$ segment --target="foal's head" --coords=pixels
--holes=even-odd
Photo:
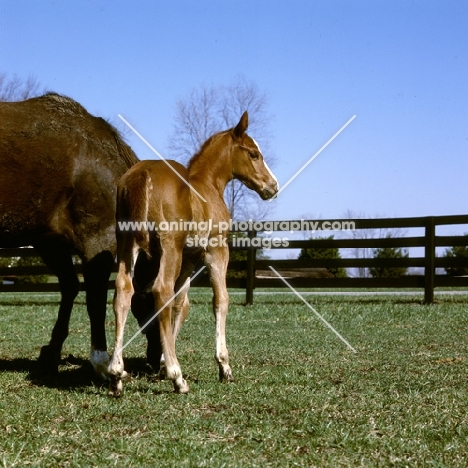
[[[244,183],[247,187],[257,192],[263,200],[269,199],[275,196],[279,189],[277,179],[270,170],[264,159],[259,147],[255,140],[246,134],[248,123],[248,114],[246,110],[242,116],[237,126],[231,130],[233,141],[233,145],[231,150],[232,162],[232,171],[233,177],[238,179]]]

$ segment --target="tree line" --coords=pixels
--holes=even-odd
[[[299,260],[320,259],[342,259],[339,248],[313,248],[302,248],[298,258]],[[368,269],[368,276],[376,278],[397,278],[408,274],[408,267],[372,267]],[[393,247],[385,247],[372,249],[372,258],[379,259],[387,259],[408,258],[409,254],[408,249]],[[464,258],[468,259],[468,234],[465,234],[467,246],[454,246],[446,249],[444,253],[443,257],[448,258]],[[468,275],[468,268],[464,267],[445,267],[445,273],[450,276],[463,276]],[[327,271],[335,277],[348,277],[347,269],[343,268],[327,268]],[[331,240],[333,236],[322,238],[313,237],[308,240],[326,239]],[[362,271],[358,271],[360,276],[364,276]],[[390,233],[387,237],[393,237]]]

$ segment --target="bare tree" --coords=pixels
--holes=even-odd
[[[375,238],[377,233],[377,229],[358,229],[350,231],[351,238],[356,239],[368,239]],[[361,248],[357,247],[352,249],[353,257],[360,259],[365,259],[373,257],[373,250],[370,248]],[[364,213],[360,212],[354,212],[348,209],[345,213],[344,218],[349,219],[358,219],[367,217]],[[369,269],[366,267],[360,267],[355,269],[355,276],[363,278],[369,277]]]
[[[19,101],[27,99],[41,94],[40,86],[39,83],[35,77],[30,76],[25,80],[22,79],[15,74],[10,78],[6,73],[0,72],[0,101],[4,102]]]
[[[260,145],[262,152],[271,168],[273,159],[269,152],[268,142],[270,138],[269,127],[271,118],[267,110],[267,97],[265,93],[261,92],[256,84],[241,77],[229,85],[211,86],[201,86],[192,90],[187,97],[178,101],[176,107],[174,129],[169,141],[171,156],[185,164],[198,151],[200,147],[212,134],[234,126],[246,109],[249,113],[249,134],[253,136]],[[231,215],[231,219],[264,219],[271,210],[271,204],[261,203],[257,195],[248,189],[237,180],[232,180],[225,189],[225,200]]]

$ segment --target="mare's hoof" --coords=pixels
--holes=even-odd
[[[158,379],[162,381],[165,380],[166,380],[167,376],[166,367],[163,365],[161,365],[158,374]]]
[[[41,351],[37,361],[38,365],[38,370],[42,375],[55,376],[58,372],[58,368],[60,361],[60,353],[58,353],[48,345],[46,345],[41,348]]]

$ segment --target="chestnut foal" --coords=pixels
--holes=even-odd
[[[246,132],[248,125],[248,115],[245,111],[236,127],[216,134],[209,138],[192,158],[187,168],[174,161],[168,161],[172,169],[163,161],[146,160],[138,163],[125,173],[119,182],[117,200],[117,243],[118,269],[114,302],[116,324],[114,353],[108,368],[111,392],[117,397],[123,393],[122,378],[125,374],[122,351],[125,324],[134,291],[132,280],[136,259],[140,250],[144,250],[154,263],[152,292],[155,306],[154,315],[159,312],[158,323],[166,377],[173,381],[174,390],[179,393],[187,393],[190,389],[183,377],[175,352],[175,339],[188,313],[189,304],[187,296],[189,280],[198,256],[188,254],[187,244],[197,244],[199,256],[207,266],[213,290],[213,310],[216,322],[216,349],[215,358],[219,366],[220,380],[233,381],[225,338],[225,327],[229,298],[226,287],[226,273],[229,257],[229,251],[226,241],[230,216],[223,198],[224,189],[229,181],[236,177],[265,200],[274,197],[278,191],[278,183],[265,162],[257,144]],[[119,229],[123,222],[130,222],[142,229],[125,230]]]

